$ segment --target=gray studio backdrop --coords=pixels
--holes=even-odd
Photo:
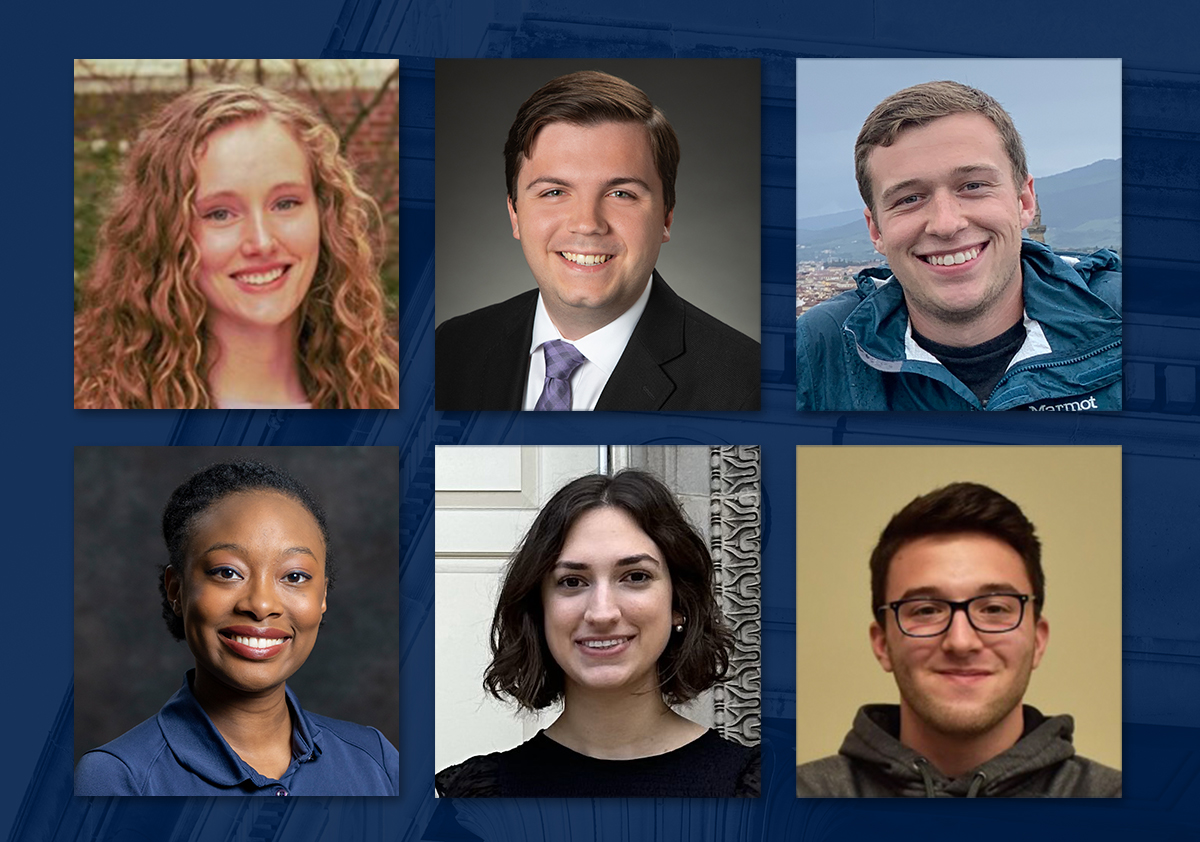
[[[436,323],[505,300],[536,286],[518,242],[513,238],[506,207],[503,149],[509,128],[522,102],[555,76],[581,70],[599,70],[616,75],[641,88],[672,123],[682,146],[671,240],[663,245],[657,266],[668,284],[685,299],[756,340],[760,338],[760,69],[758,60],[627,60],[438,60],[435,72],[435,209]]]
[[[395,745],[399,745],[399,490],[398,447],[300,447],[79,447],[75,448],[74,540],[74,640],[75,756],[111,740],[155,714],[177,689],[193,661],[185,642],[175,642],[162,619],[156,572],[166,553],[161,533],[161,514],[170,493],[192,473],[213,463],[249,458],[279,466],[307,485],[326,511],[338,577],[328,596],[325,622],[309,660],[288,682],[308,711],[376,727]]]

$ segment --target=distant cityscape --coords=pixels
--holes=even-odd
[[[811,260],[798,261],[796,267],[796,317],[815,305],[835,297],[841,293],[854,288],[855,284],[854,276],[864,268],[878,265],[883,259],[879,261],[848,263],[835,261]]]

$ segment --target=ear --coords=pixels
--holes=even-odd
[[[1043,616],[1036,621],[1035,628],[1035,646],[1032,664],[1033,668],[1037,668],[1042,658],[1048,643],[1050,631],[1048,620]]]
[[[1037,207],[1036,196],[1034,189],[1033,177],[1031,175],[1026,178],[1025,183],[1019,194],[1020,220],[1022,229],[1027,228],[1032,222],[1035,216]]]
[[[182,611],[180,606],[181,586],[181,580],[175,575],[175,571],[168,565],[164,570],[163,575],[163,579],[168,601],[177,616],[182,616]]]
[[[520,240],[519,227],[517,213],[511,198],[511,197],[507,199],[507,206],[512,230],[512,234],[515,239]]]
[[[672,626],[676,626],[686,622],[685,618],[681,611],[675,609],[672,613],[672,618],[671,622]]]
[[[887,648],[886,631],[878,621],[873,621],[870,626],[870,636],[873,653],[883,669],[887,672],[892,672],[893,668]]]
[[[328,581],[327,579],[324,589],[323,587],[322,601],[320,610],[323,616],[327,609],[327,601]]]
[[[864,216],[873,246],[878,253],[886,257],[886,249],[882,235],[874,220],[872,212],[870,208],[864,208]]]
[[[662,241],[664,244],[670,240],[670,231],[673,221],[673,207],[672,210],[666,213]]]

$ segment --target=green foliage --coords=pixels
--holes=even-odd
[[[90,270],[96,254],[98,229],[104,218],[109,200],[120,176],[120,168],[123,156],[116,142],[98,138],[93,140],[74,139],[74,311],[78,312],[80,304],[80,292],[82,280]]]

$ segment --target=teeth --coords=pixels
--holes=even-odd
[[[952,255],[946,255],[942,256],[932,255],[922,258],[928,263],[935,265],[944,265],[942,266],[957,265],[975,259],[978,255],[980,250],[977,246],[964,252],[958,252]]]
[[[606,649],[615,647],[625,642],[626,638],[617,639],[600,641],[584,641],[583,645],[588,648],[599,649]]]
[[[265,273],[241,274],[237,275],[237,280],[241,283],[249,285],[265,285],[279,278],[284,273],[284,267],[280,267]]]
[[[283,643],[287,638],[273,639],[269,638],[249,637],[245,636],[235,635],[232,639],[240,644],[257,649],[265,649]]]
[[[613,255],[580,254],[565,252],[560,252],[563,257],[576,264],[588,266],[601,264],[607,262]]]

